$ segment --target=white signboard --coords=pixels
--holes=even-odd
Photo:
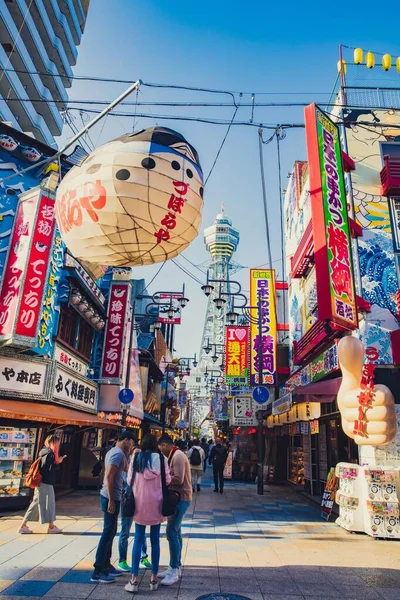
[[[75,371],[81,375],[85,377],[87,375],[88,363],[84,362],[73,353],[68,350],[57,344],[55,346],[55,352],[54,356],[55,360],[64,366],[69,368]]]
[[[258,409],[255,402],[251,396],[234,396],[232,402],[231,425],[236,426],[252,426],[257,425],[256,410]]]
[[[74,373],[73,371],[57,366],[53,396],[59,402],[86,412],[96,413],[98,401],[98,390],[96,385],[91,381]]]
[[[27,397],[36,397],[45,395],[45,387],[48,365],[32,361],[25,361],[3,356],[0,359],[0,390],[5,395]]]

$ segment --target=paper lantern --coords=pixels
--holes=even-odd
[[[373,53],[371,52],[367,52],[366,57],[366,66],[369,68],[373,68],[375,65],[375,57]]]
[[[392,62],[391,55],[389,54],[385,54],[382,58],[382,67],[384,71],[386,71],[390,70]]]
[[[354,63],[357,64],[361,64],[363,59],[363,50],[360,48],[356,48],[354,51]]]
[[[150,264],[170,259],[180,254],[199,233],[203,203],[203,176],[197,153],[181,134],[167,128],[155,127],[132,134],[127,134],[100,147],[90,154],[80,166],[73,167],[63,179],[58,189],[56,204],[56,217],[63,240],[75,257],[92,264],[118,267]]]
[[[337,64],[338,72],[341,73],[346,74],[347,72],[347,66],[345,61],[343,60],[339,60]]]
[[[400,72],[400,57],[397,57],[396,62],[396,69],[399,74]]]

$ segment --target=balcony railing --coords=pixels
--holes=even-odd
[[[381,196],[396,196],[400,195],[400,158],[392,158],[386,154],[384,157],[384,166],[380,173],[381,183]]]

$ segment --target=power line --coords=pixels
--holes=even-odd
[[[203,282],[199,280],[196,276],[191,273],[184,267],[178,263],[176,259],[172,259],[172,262],[181,270],[187,275],[191,278],[197,283],[201,285],[203,285]]]
[[[166,261],[164,261],[154,276],[151,280],[146,286],[143,291],[142,294],[146,291],[155,280],[157,278],[161,271],[164,267],[166,263]]]
[[[219,148],[214,161],[212,165],[208,175],[205,181],[204,185],[205,187],[212,173],[220,155],[231,128],[239,108],[239,105],[237,105],[233,114],[231,121],[228,126],[227,130]]]
[[[202,268],[195,264],[182,253],[179,256],[185,260],[190,264],[197,269],[202,273],[205,274],[205,272]]]

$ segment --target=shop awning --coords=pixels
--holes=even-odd
[[[0,418],[25,420],[68,425],[105,427],[108,428],[117,428],[117,426],[99,418],[96,414],[85,413],[59,405],[42,402],[27,402],[19,400],[1,400],[0,411]]]
[[[301,399],[297,400],[297,402],[301,401],[318,402],[323,403],[332,402],[336,397],[342,382],[342,377],[337,377],[332,379],[313,383],[303,386],[297,386],[294,391],[294,396],[301,396]],[[305,400],[304,396],[308,397]]]

